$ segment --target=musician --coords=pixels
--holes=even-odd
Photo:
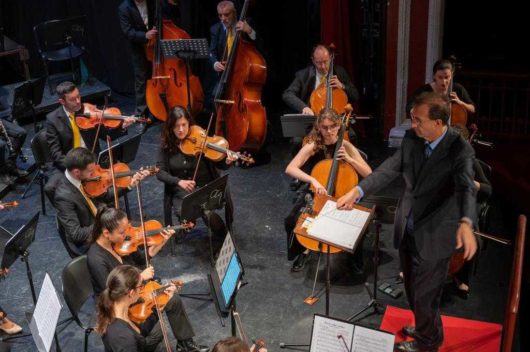
[[[332,158],[337,143],[340,137],[338,133],[340,129],[341,119],[339,115],[332,109],[325,109],[320,113],[308,138],[309,142],[304,145],[288,165],[285,171],[288,175],[301,181],[313,186],[318,194],[326,194],[326,188],[310,175],[312,169],[319,161]],[[287,234],[288,248],[288,260],[296,259],[293,264],[291,271],[295,272],[303,270],[308,257],[309,250],[303,248],[298,242],[293,233],[300,210],[305,204],[304,194],[302,194],[285,220],[284,223]],[[350,164],[361,177],[365,177],[369,175],[372,170],[355,147],[347,141],[343,141],[343,144],[338,152],[338,158]],[[356,263],[357,269],[362,268],[362,260],[361,253],[360,249],[356,254]]]
[[[160,149],[158,154],[157,165],[160,170],[156,177],[164,183],[164,217],[165,225],[172,225],[172,207],[175,206],[179,218],[182,200],[186,195],[214,180],[220,176],[218,169],[225,170],[237,159],[229,152],[224,160],[217,162],[213,162],[204,156],[201,159],[196,178],[192,180],[198,159],[197,157],[184,154],[179,148],[179,144],[189,135],[190,126],[195,123],[185,108],[177,106],[171,109],[167,119],[162,128]],[[225,223],[217,213],[211,213],[209,223],[215,235],[223,239],[226,232]],[[232,221],[233,205],[227,188],[226,196],[225,216],[230,225]],[[208,220],[204,219],[206,224]]]
[[[90,199],[83,190],[82,185],[82,181],[94,177],[95,167],[95,157],[93,153],[87,149],[82,147],[78,147],[73,149],[67,153],[64,163],[66,169],[58,183],[54,196],[54,202],[57,213],[58,224],[64,230],[67,244],[74,254],[80,255],[84,254],[88,249],[89,241],[89,236],[93,229],[94,219],[96,212],[98,203],[111,203],[114,199],[111,190],[96,199]],[[150,173],[144,170],[136,173],[131,179],[129,189],[135,186]]]
[[[0,307],[0,330],[9,335],[13,335],[21,332],[23,328],[19,326],[19,325],[7,318],[7,313],[3,310],[1,306]],[[10,269],[4,269],[0,268],[0,279],[8,274],[9,270]],[[0,211],[1,209],[2,211],[3,207],[0,203]]]
[[[433,75],[433,81],[418,88],[413,94],[407,105],[407,112],[410,112],[415,97],[424,92],[434,92],[447,96],[450,83],[453,77],[454,66],[450,59],[442,59],[435,62],[432,69]],[[453,89],[449,96],[452,103],[458,104],[464,107],[468,113],[472,114],[475,113],[475,106],[466,89],[460,83],[453,82]]]
[[[151,66],[146,57],[145,46],[149,40],[156,38],[158,28],[155,28],[155,0],[124,0],[119,7],[118,12],[122,31],[128,39],[131,50],[131,59],[133,64],[135,83],[136,109],[137,113],[143,113],[146,108],[146,82],[151,74],[150,70]],[[176,0],[168,0],[163,2],[163,9],[164,17],[171,18],[177,11],[177,5]]]
[[[366,194],[372,194],[399,176],[405,181],[405,188],[398,207],[394,229],[394,244],[399,250],[408,302],[415,316],[416,327],[403,327],[403,333],[415,339],[395,345],[398,351],[436,351],[443,341],[443,332],[439,308],[442,291],[448,271],[449,261],[456,248],[463,248],[464,258],[468,260],[476,253],[477,243],[473,233],[473,225],[475,221],[475,195],[476,191],[473,181],[473,149],[448,125],[449,111],[448,98],[432,92],[419,95],[413,103],[411,111],[412,129],[406,133],[399,150],[357,186],[337,201],[337,208],[342,209],[351,208],[354,202]]]
[[[0,148],[0,173],[3,177],[1,178],[4,184],[13,184],[16,178],[28,176],[28,172],[24,170],[18,169],[16,162],[18,156],[20,155],[22,147],[26,139],[27,133],[25,129],[19,126],[16,122],[12,122],[1,117],[0,122]]]
[[[250,348],[239,338],[231,336],[233,337],[228,337],[218,341],[214,346],[210,352],[267,352],[267,349],[263,347],[258,349],[254,343]]]
[[[209,50],[210,54],[209,60],[213,68],[216,72],[220,72],[224,71],[226,62],[225,59],[230,53],[231,48],[237,32],[244,33],[246,38],[255,41],[256,39],[256,31],[245,21],[237,21],[237,12],[233,2],[231,1],[220,1],[217,6],[217,12],[220,21],[212,26],[210,29],[210,33],[211,37]],[[224,52],[226,47],[226,55],[223,57]]]
[[[138,326],[130,321],[128,314],[128,307],[137,302],[139,297],[138,293],[144,282],[153,278],[155,269],[151,266],[142,271],[136,268],[137,264],[145,266],[145,258],[137,252],[129,256],[120,257],[112,248],[113,244],[119,244],[124,241],[129,224],[126,214],[119,209],[103,207],[98,213],[92,235],[92,243],[87,254],[87,263],[95,293],[99,295],[97,303],[98,313],[98,321],[96,330],[102,334],[106,351],[150,351],[155,349],[162,339],[162,334],[157,314],[153,313],[145,322]],[[179,296],[175,294],[176,286],[172,283],[165,291],[171,298],[164,308],[173,333],[178,342],[176,350],[180,352],[191,352],[208,351],[206,347],[197,345],[193,340],[194,332],[183,304]],[[161,248],[175,232],[171,230],[162,232],[165,240],[160,246],[147,248],[149,257],[156,255]]]
[[[75,119],[75,114],[83,112],[84,106],[81,101],[81,96],[79,90],[74,83],[66,81],[59,84],[56,88],[56,92],[59,99],[60,106],[46,116],[46,137],[54,165],[57,170],[50,178],[44,188],[46,194],[52,203],[53,203],[55,189],[66,167],[65,163],[66,155],[71,149],[78,147],[84,147],[91,150],[95,142],[95,153],[99,153],[100,148],[96,136],[96,129],[84,130],[80,130]],[[123,129],[129,126],[136,121],[132,118],[125,118],[123,124]]]

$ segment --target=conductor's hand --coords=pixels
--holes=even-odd
[[[143,281],[149,280],[153,278],[154,276],[155,271],[153,266],[149,266],[149,267],[145,269],[145,270],[140,273],[142,274],[140,274]]]
[[[314,113],[312,109],[308,107],[304,107],[302,111],[302,114],[307,115],[314,116]]]
[[[178,186],[184,190],[190,193],[194,191],[195,189],[196,184],[195,181],[191,180],[181,180],[178,182]]]
[[[330,81],[330,84],[332,88],[338,88],[343,89],[345,88],[344,84],[340,81],[336,75],[332,76],[332,77]]]
[[[327,195],[327,191],[325,187],[324,187],[314,178],[312,178],[311,183],[311,185],[314,189],[316,194]]]
[[[225,67],[224,62],[215,61],[214,66],[213,66],[215,71],[217,72],[221,72],[225,70]]]
[[[458,249],[463,248],[464,252],[464,259],[469,260],[473,257],[477,250],[477,242],[475,237],[473,233],[472,227],[466,222],[461,222],[457,230],[456,237],[457,246],[455,247]]]
[[[344,210],[349,210],[353,209],[353,205],[357,202],[360,197],[359,191],[358,191],[357,187],[354,187],[354,188],[343,196],[338,199],[336,205],[337,205],[337,209]]]
[[[145,35],[148,40],[153,39],[156,35],[159,32],[155,29],[157,28],[155,27],[152,29],[147,31]]]

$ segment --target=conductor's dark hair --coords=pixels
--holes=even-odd
[[[450,110],[450,102],[448,97],[434,92],[424,92],[416,97],[413,102],[412,108],[415,108],[421,105],[427,105],[429,109],[429,119],[434,120],[441,120],[444,125],[447,125],[449,118]]]

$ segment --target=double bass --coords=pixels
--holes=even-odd
[[[215,134],[225,137],[234,151],[244,149],[256,151],[260,149],[265,139],[266,133],[266,111],[261,102],[261,96],[262,86],[266,83],[267,68],[265,60],[256,49],[254,44],[242,38],[242,34],[238,32],[235,37],[230,51],[226,60],[225,69],[221,76],[216,90],[214,99],[217,116],[215,130]],[[245,21],[250,0],[245,0],[239,21]],[[228,48],[225,47],[225,54]]]
[[[188,79],[186,72],[186,65],[183,60],[175,58],[164,58],[161,49],[161,40],[190,39],[190,35],[177,26],[170,20],[162,19],[161,0],[156,0],[156,27],[158,31],[155,38],[151,39],[146,46],[146,55],[148,60],[152,62],[152,78],[147,81],[146,88],[146,102],[152,114],[158,119],[164,121],[167,119],[168,109],[174,106],[191,106],[190,114],[193,116],[197,115],[202,110],[204,101],[204,94],[200,81],[197,76],[190,74]]]

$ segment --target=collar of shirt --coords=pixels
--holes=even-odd
[[[73,112],[69,112],[63,104],[63,109],[67,117],[70,118],[70,115],[74,115],[75,117],[75,113]]]
[[[429,143],[427,140],[425,143],[426,145],[429,144],[431,150],[434,151],[434,150],[444,137],[446,134],[448,129],[446,125],[442,134],[442,135],[433,141]]]
[[[82,188],[81,187],[81,181],[76,179],[70,174],[68,170],[65,170],[65,176],[68,180],[71,183],[78,189]]]

